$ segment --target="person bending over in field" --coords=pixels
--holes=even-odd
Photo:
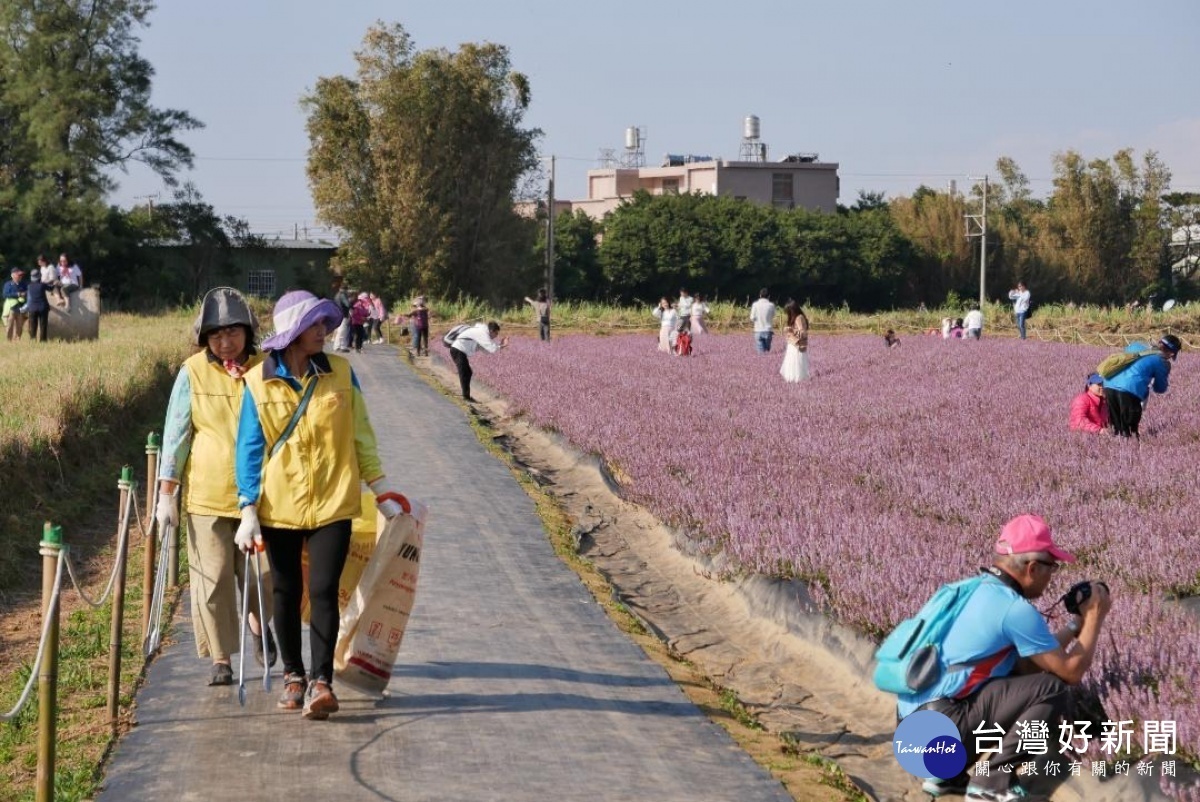
[[[1104,394],[1107,404],[1114,434],[1118,436],[1140,438],[1139,428],[1144,406],[1147,402],[1151,388],[1156,393],[1167,393],[1171,368],[1183,344],[1175,335],[1165,334],[1155,346],[1144,342],[1134,342],[1125,349],[1126,353],[1156,352],[1138,358],[1129,366],[1104,381]]]

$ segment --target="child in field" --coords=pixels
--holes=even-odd
[[[884,336],[885,346],[890,349],[900,346],[900,340],[893,329],[889,329]]]

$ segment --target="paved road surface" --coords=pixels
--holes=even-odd
[[[207,688],[209,665],[197,657],[187,615],[177,618],[173,644],[153,663],[137,701],[138,726],[122,739],[108,768],[102,802],[224,800],[543,800],[717,802],[791,799],[782,787],[694,708],[666,674],[613,626],[572,572],[553,554],[529,499],[506,469],[479,445],[460,408],[424,384],[388,349],[378,346],[351,358],[368,400],[386,471],[401,489],[431,506],[417,603],[386,698],[381,703],[341,692],[342,711],[326,722],[310,722],[275,707],[280,668],[271,695],[264,694],[256,664],[245,709],[238,707],[235,688]]]

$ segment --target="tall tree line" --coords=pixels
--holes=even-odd
[[[464,44],[454,53],[442,49],[418,51],[402,25],[380,23],[369,28],[357,57],[357,76],[323,77],[304,100],[310,144],[307,170],[318,217],[344,231],[338,265],[353,279],[393,294],[415,288],[443,295],[461,293],[497,302],[520,296],[539,273],[532,259],[537,224],[516,214],[513,202],[523,178],[537,167],[535,142],[540,132],[521,126],[531,98],[528,78],[512,69],[507,48],[493,44]]]
[[[105,197],[115,187],[113,174],[133,161],[147,165],[173,186],[177,170],[192,165],[192,152],[176,138],[178,132],[200,127],[200,122],[184,111],[157,108],[150,103],[153,68],[137,51],[137,32],[155,5],[145,0],[6,0],[0,4],[0,256],[9,263],[29,265],[40,251],[68,250],[88,267],[88,279],[118,286],[135,258],[136,235],[124,215],[109,206]]]

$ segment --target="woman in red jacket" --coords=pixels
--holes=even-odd
[[[1072,431],[1082,431],[1090,433],[1098,433],[1107,429],[1109,422],[1108,410],[1103,391],[1104,380],[1097,372],[1088,377],[1085,389],[1073,399],[1070,407],[1069,426]]]

